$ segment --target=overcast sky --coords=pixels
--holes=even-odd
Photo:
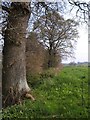
[[[75,57],[76,59],[69,58],[69,59],[61,61],[66,63],[73,62],[83,62],[88,61],[88,25],[84,24],[83,24],[81,25],[80,25],[78,29],[79,31],[79,38],[78,38],[75,52]],[[73,13],[67,13],[66,18],[75,18],[76,19],[75,13],[76,13],[75,9],[71,12]],[[81,1],[88,2],[90,1],[90,0],[80,0],[81,3]]]
[[[79,38],[78,38],[75,52],[75,59],[70,58],[67,60],[63,60],[63,62],[67,63],[75,61],[73,62],[83,62],[88,61],[88,31],[86,26],[84,25],[83,25],[79,27]]]
[[[88,29],[87,31],[86,27],[80,26],[79,30],[79,34],[80,38],[78,40],[76,49],[75,54],[76,52],[76,61],[75,59],[76,62],[80,61],[84,62],[82,61],[88,61]]]
[[[76,62],[81,61],[79,62],[88,61],[88,26],[82,25],[81,25],[79,29],[79,34],[80,38],[78,39],[76,51],[75,50],[76,56],[76,61],[75,59]],[[85,2],[89,2],[90,0],[84,0],[84,3]],[[82,0],[82,1],[83,1],[83,0]]]

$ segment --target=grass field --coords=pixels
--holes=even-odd
[[[3,110],[3,118],[17,120],[15,119],[21,118],[29,120],[31,118],[46,118],[47,120],[50,118],[88,118],[88,108],[89,110],[88,103],[88,68],[86,67],[77,67],[73,66],[71,67],[67,66],[69,67],[64,67],[62,71],[56,75],[56,76],[49,71],[40,76],[41,75],[33,76],[35,77],[30,76],[28,79],[29,83],[30,83],[32,88],[32,92],[36,100],[35,101],[25,100],[21,105],[17,105],[10,107],[6,108],[8,109]]]

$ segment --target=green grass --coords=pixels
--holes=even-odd
[[[59,73],[55,76],[53,75],[51,71],[51,75],[50,76],[50,71],[46,72],[45,73],[45,74],[37,76],[36,78],[34,75],[34,77],[30,76],[28,79],[29,83],[32,83],[31,85],[32,89],[32,92],[36,100],[34,101],[26,100],[20,105],[15,105],[11,107],[9,107],[4,110],[3,111],[3,118],[17,120],[15,119],[21,118],[25,119],[26,117],[28,120],[31,118],[47,118],[47,120],[50,118],[88,118],[88,78],[88,68],[86,67],[77,67],[73,66],[75,67],[66,67]],[[30,79],[31,79],[32,82],[30,82]],[[33,78],[35,81],[33,82]],[[31,78],[32,77],[32,80]]]

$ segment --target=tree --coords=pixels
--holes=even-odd
[[[37,38],[37,34],[32,32],[31,32],[26,42],[26,69],[27,73],[26,71],[28,77],[30,74],[34,74],[32,75],[39,73],[41,73],[43,70],[43,66],[45,58],[45,50],[43,45],[38,42]]]
[[[31,11],[28,9],[30,8],[29,5],[31,3],[17,2],[12,2],[10,7],[2,6],[2,9],[8,12],[8,15],[7,28],[4,33],[4,43],[5,41],[3,52],[3,67],[2,80],[2,84],[3,104],[10,105],[15,104],[17,100],[18,102],[20,98],[20,97],[30,91],[30,89],[27,83],[26,78],[26,65],[25,56],[25,52],[26,46],[25,48],[26,38],[26,30]]]
[[[35,22],[33,30],[38,33],[38,40],[44,45],[48,52],[49,57],[47,58],[49,58],[48,63],[48,67],[53,67],[53,64],[54,66],[56,56],[58,56],[58,53],[61,57],[61,58],[65,57],[69,57],[73,55],[73,51],[76,41],[76,40],[78,37],[77,25],[78,25],[74,20],[70,19],[65,20],[62,16],[58,15],[60,14],[56,12],[49,12],[46,16],[42,16],[39,20]]]

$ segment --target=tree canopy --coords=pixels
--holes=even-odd
[[[40,19],[35,22],[34,25],[33,31],[37,33],[38,33],[38,40],[44,45],[46,49],[50,50],[51,49],[55,51],[53,52],[59,53],[61,57],[66,57],[70,56],[69,57],[73,55],[73,48],[74,48],[78,37],[78,33],[77,28],[78,23],[71,19],[66,19],[66,20],[57,12],[50,12],[45,16],[40,17]]]

